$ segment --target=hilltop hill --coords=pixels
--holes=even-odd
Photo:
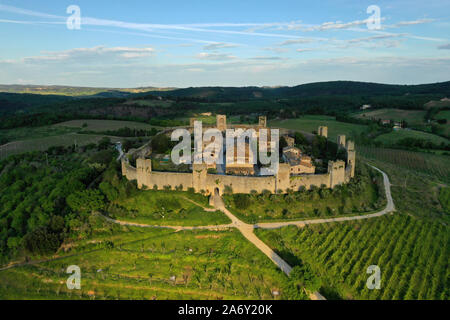
[[[187,97],[220,100],[245,100],[279,98],[300,97],[326,95],[367,95],[371,96],[382,95],[391,95],[398,96],[416,94],[437,94],[445,96],[450,96],[450,81],[438,83],[415,85],[397,85],[350,81],[332,81],[328,82],[320,82],[304,84],[291,87],[286,86],[276,87],[258,87],[254,86],[242,87],[209,87],[169,88],[142,87],[136,88],[106,88],[84,87],[60,86],[16,85],[0,85],[0,92],[41,94],[52,95],[63,95],[77,97],[93,97],[122,98],[149,94],[161,96],[182,97]]]

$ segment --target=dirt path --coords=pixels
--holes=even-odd
[[[363,215],[347,217],[330,218],[320,219],[315,219],[295,221],[283,222],[263,223],[255,224],[254,227],[256,228],[271,229],[280,228],[285,226],[294,225],[298,227],[303,227],[308,224],[314,224],[346,221],[359,220],[372,218],[382,216],[386,214],[391,213],[395,211],[395,206],[392,198],[390,186],[391,187],[389,179],[386,173],[375,167],[371,165],[371,167],[380,172],[383,176],[383,180],[385,189],[385,193],[387,201],[386,207],[382,210],[374,213]]]

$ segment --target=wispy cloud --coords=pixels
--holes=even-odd
[[[29,64],[45,62],[60,62],[69,60],[72,62],[77,62],[81,63],[86,62],[105,62],[105,59],[120,59],[123,61],[133,59],[151,57],[156,51],[150,47],[139,48],[123,47],[111,47],[97,46],[90,48],[77,48],[61,51],[43,51],[41,55],[22,58],[18,60],[11,60],[5,61],[11,63],[24,63]]]
[[[368,42],[376,40],[381,40],[385,39],[396,38],[406,36],[406,34],[379,34],[381,35],[376,35],[368,37],[352,39],[347,41],[350,43]]]
[[[236,57],[231,55],[218,53],[211,53],[201,52],[195,57],[198,59],[205,60],[209,60],[220,61],[236,59]]]
[[[450,50],[450,43],[449,43],[442,45],[438,46],[438,49],[443,50]]]
[[[266,60],[267,61],[271,61],[284,60],[283,58],[275,56],[258,56],[250,58],[250,60],[258,60],[262,61]]]
[[[299,38],[295,39],[292,39],[284,41],[279,44],[281,46],[285,46],[297,44],[301,44],[310,43],[314,41],[313,39],[309,38]]]
[[[217,43],[212,43],[204,46],[203,49],[208,51],[209,50],[216,50],[220,49],[235,48],[240,46],[237,44],[232,43],[216,42]]]
[[[428,23],[435,21],[435,19],[425,18],[421,19],[420,19],[409,21],[402,21],[397,23],[391,26],[394,27],[399,27],[413,25]]]

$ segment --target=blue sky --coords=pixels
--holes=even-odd
[[[390,0],[386,1],[340,0],[328,1],[270,1],[258,0],[200,1],[185,0],[147,1],[127,0],[91,1],[60,0],[56,1],[0,0],[0,33],[2,44],[0,55],[0,84],[30,84],[111,87],[134,87],[145,86],[168,87],[209,86],[241,86],[252,85],[263,86],[294,85],[316,81],[347,80],[408,84],[450,81],[450,1],[435,0],[421,1]],[[81,30],[71,30],[66,27],[69,5],[77,5],[81,11]],[[381,11],[381,29],[368,29],[367,22],[371,15],[366,9],[371,5],[377,5]]]

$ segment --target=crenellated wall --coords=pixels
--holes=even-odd
[[[297,191],[301,188],[309,189],[313,186],[320,187],[323,185],[330,188],[336,185],[348,182],[350,179],[350,168],[345,169],[345,162],[341,161],[329,161],[328,173],[324,174],[309,174],[290,176],[289,164],[280,164],[278,174],[274,176],[244,176],[228,175],[208,174],[207,169],[205,164],[194,165],[192,173],[162,172],[156,172],[151,170],[151,160],[137,159],[137,168],[134,168],[124,161],[122,163],[122,173],[130,180],[137,180],[138,188],[154,189],[156,185],[157,190],[162,190],[168,187],[173,190],[176,188],[180,188],[185,191],[190,188],[194,188],[195,192],[202,192],[208,195],[213,193],[217,190],[221,195],[229,189],[234,193],[248,193],[255,192],[260,193],[268,191],[272,193],[280,192],[285,193],[289,190]]]
[[[338,145],[346,149],[347,153],[347,163],[341,160],[333,161],[329,161],[328,166],[328,172],[324,174],[309,174],[291,175],[290,170],[290,165],[286,163],[280,163],[277,174],[273,176],[245,176],[229,175],[207,174],[207,164],[194,164],[191,173],[164,172],[156,172],[152,171],[151,159],[146,159],[140,158],[136,160],[136,168],[132,167],[127,160],[122,160],[122,175],[129,180],[137,180],[138,188],[157,189],[162,190],[168,187],[171,189],[180,188],[185,191],[192,187],[197,192],[201,192],[208,195],[218,191],[221,195],[228,189],[234,193],[250,193],[255,191],[259,193],[267,191],[274,193],[280,192],[285,193],[290,190],[297,191],[302,188],[310,189],[313,186],[320,187],[324,185],[330,189],[337,185],[349,182],[355,173],[356,153],[353,141],[346,141],[345,136],[341,134],[338,139]],[[218,122],[222,122],[226,121],[224,117],[218,117]]]

